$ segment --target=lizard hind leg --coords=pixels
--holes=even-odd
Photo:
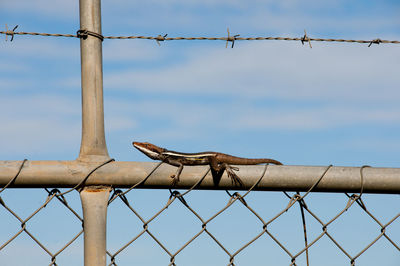
[[[237,175],[234,171],[238,171],[240,169],[237,167],[233,167],[225,163],[224,163],[220,166],[225,169],[229,178],[231,178],[232,184],[236,185],[240,185],[238,186],[243,187],[244,185],[242,181]]]

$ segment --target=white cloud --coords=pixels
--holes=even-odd
[[[39,95],[28,97],[19,97],[2,95],[0,105],[0,112],[8,115],[3,115],[0,120],[1,124],[5,125],[0,131],[0,145],[2,148],[2,154],[15,154],[19,152],[30,153],[50,150],[57,147],[61,150],[65,149],[66,151],[79,144],[80,132],[81,125],[78,119],[80,112],[80,107],[79,102],[75,103],[69,99],[66,99],[60,96],[53,96]]]
[[[30,58],[51,59],[65,60],[69,58],[71,59],[75,59],[79,58],[79,54],[80,50],[79,45],[79,39],[73,39],[75,42],[66,41],[66,40],[36,37],[29,40],[25,40],[13,41],[13,45],[9,45],[1,48],[6,52],[1,55],[6,60],[12,62],[15,58],[22,59]]]
[[[0,72],[2,73],[13,72],[17,72],[30,70],[31,69],[27,66],[10,60],[6,62],[5,60],[1,61],[0,62]]]
[[[0,102],[0,113],[5,114],[0,117],[0,122],[3,126],[0,131],[0,145],[1,149],[0,156],[17,154],[48,153],[55,149],[59,152],[63,151],[67,154],[73,152],[77,152],[80,144],[81,130],[81,105],[80,98],[71,98],[64,95],[51,96],[44,94],[38,94],[22,97],[2,95]],[[125,117],[110,110],[110,115],[106,113],[106,132],[124,131],[136,127],[135,121],[129,117]]]
[[[322,105],[302,107],[293,107],[289,105],[272,107],[266,104],[256,107],[252,101],[234,101],[226,103],[219,102],[215,103],[173,101],[169,100],[142,100],[137,102],[133,99],[129,101],[120,99],[108,104],[108,109],[114,112],[113,116],[123,118],[127,120],[138,119],[136,129],[145,130],[144,126],[153,131],[156,126],[151,122],[146,121],[158,121],[163,129],[158,131],[162,134],[168,134],[173,131],[177,134],[194,136],[203,134],[211,129],[224,131],[261,130],[295,130],[308,131],[367,125],[372,126],[395,125],[400,123],[400,108],[387,106],[357,106],[338,104]]]
[[[372,106],[335,103],[298,107],[287,104],[271,106],[267,104],[254,104],[254,99],[239,99],[211,102],[175,99],[153,99],[149,100],[130,98],[115,96],[111,99],[106,99],[106,121],[105,128],[108,134],[115,132],[121,133],[128,138],[132,137],[132,128],[136,138],[167,139],[189,139],[220,132],[262,131],[269,130],[285,131],[289,130],[312,131],[345,127],[395,125],[400,123],[400,108],[394,105],[382,105]],[[80,101],[63,96],[53,96],[37,95],[29,97],[17,97],[3,96],[0,106],[0,112],[7,115],[1,117],[0,122],[5,125],[0,132],[0,145],[2,149],[2,154],[28,154],[38,152],[45,153],[55,148],[67,152],[75,152],[79,149],[80,133]]]
[[[377,126],[382,125],[394,125],[400,123],[400,108],[376,108],[374,109],[362,107],[357,108],[353,107],[333,106],[327,107],[323,106],[321,107],[284,110],[264,108],[260,108],[255,110],[251,110],[242,114],[238,114],[236,125],[241,128],[261,130],[262,129],[287,130],[316,130],[352,126],[373,125]]]
[[[398,73],[400,58],[397,46],[388,44],[375,45],[370,48],[359,44],[333,44],[313,42],[313,50],[296,42],[237,42],[234,49],[225,49],[225,42],[186,42],[182,45],[165,41],[160,49],[153,41],[135,40],[112,41],[104,40],[104,60],[109,64],[104,75],[106,92],[111,94],[115,101],[106,100],[106,131],[122,133],[134,128],[140,134],[178,138],[193,138],[215,129],[225,132],[231,130],[312,130],[359,125],[386,125],[399,124],[400,110],[396,107],[400,94],[398,88],[400,77]],[[343,3],[326,3],[319,1],[254,1],[250,3],[245,1],[216,0],[164,1],[102,1],[107,35],[122,31],[132,34],[161,34],[166,29],[172,29],[168,36],[189,35],[225,35],[228,25],[232,34],[268,36],[274,34],[301,36],[304,27],[311,37],[333,34],[345,37],[354,32],[366,38],[386,38],[386,29],[400,24],[396,17],[378,14],[371,16],[360,11],[338,17],[326,13],[329,8],[343,8]],[[15,41],[2,46],[0,69],[3,73],[0,83],[1,91],[16,92],[19,96],[2,96],[0,100],[1,123],[7,126],[0,131],[0,145],[3,153],[37,151],[56,147],[68,149],[74,145],[79,147],[80,131],[80,101],[64,95],[54,96],[32,96],[20,93],[32,87],[34,82],[50,82],[22,75],[17,79],[3,72],[31,72],[33,66],[38,71],[49,69],[45,60],[59,60],[60,73],[65,69],[65,60],[79,61],[79,40],[75,39],[16,36]],[[2,11],[19,15],[29,13],[31,17],[39,16],[53,20],[74,18],[78,26],[78,1],[23,0],[13,1],[7,0],[0,3]],[[55,74],[50,77],[52,82],[61,81],[59,86],[80,87],[79,75],[66,79]],[[131,91],[147,98],[157,94],[154,100],[136,99]],[[40,25],[31,24],[18,29],[27,31]],[[390,31],[391,36],[396,40],[396,31]],[[179,96],[189,97],[189,102]],[[207,97],[217,99],[208,102]],[[56,29],[61,24],[54,23]],[[320,7],[324,12],[317,12]]]
[[[133,34],[143,29],[147,30],[151,27],[161,30],[174,28],[177,32],[200,29],[214,33],[218,30],[223,34],[226,27],[231,27],[233,31],[239,30],[242,35],[246,34],[243,30],[252,32],[256,31],[266,33],[294,33],[300,35],[303,28],[307,28],[313,37],[314,32],[320,32],[325,30],[351,33],[358,32],[358,34],[373,33],[381,33],[389,28],[396,29],[400,22],[395,15],[388,12],[399,8],[397,4],[376,3],[370,7],[376,12],[359,7],[360,3],[354,3],[350,4],[346,1],[301,1],[297,0],[287,1],[267,1],[259,0],[251,1],[229,0],[191,0],[185,1],[179,0],[167,1],[159,0],[143,1],[116,0],[112,1],[102,1],[102,11],[105,22],[104,27],[109,27],[113,31],[126,31]],[[54,20],[70,20],[74,18],[78,23],[79,9],[79,1],[51,0],[20,0],[16,1],[6,0],[0,2],[0,9],[5,11],[22,14],[27,13],[40,19],[47,18]],[[369,36],[371,38],[384,37],[386,36]],[[348,12],[348,8],[354,8],[353,12]]]
[[[8,112],[12,109],[14,115],[22,116],[31,115],[35,113],[43,117],[44,115],[51,116],[55,116],[56,114],[67,115],[75,116],[80,115],[81,111],[80,106],[80,101],[73,101],[73,99],[67,98],[60,95],[36,94],[38,95],[31,95],[27,97],[17,96],[2,96],[1,99],[0,111],[4,113]]]
[[[67,18],[78,17],[79,9],[79,1],[52,0],[33,0],[35,1],[27,0],[20,0],[16,1],[11,0],[1,1],[0,8],[9,12],[30,13],[30,14],[34,13],[51,17],[59,19],[62,18]]]
[[[30,83],[28,80],[23,80],[10,77],[0,77],[0,92],[6,91],[17,90],[22,89],[20,88],[25,88],[29,87]]]
[[[132,118],[127,117],[123,117],[106,115],[105,120],[105,130],[108,131],[122,131],[130,129],[135,128],[137,124]]]
[[[121,40],[106,42],[103,45],[104,61],[114,62],[116,61],[147,60],[153,60],[160,57],[160,53],[159,49],[155,49],[154,44],[153,46],[148,44],[143,41]]]
[[[250,43],[238,42],[235,49],[191,47],[184,54],[185,61],[175,65],[143,70],[130,69],[106,74],[105,83],[107,87],[128,90],[137,90],[168,93],[183,94],[237,95],[241,97],[270,97],[296,100],[301,99],[334,100],[338,101],[359,100],[366,100],[373,101],[386,100],[390,101],[399,96],[397,85],[400,81],[400,77],[397,73],[399,57],[396,52],[397,47],[384,46],[371,48],[356,46],[336,44],[314,43],[314,48],[302,47],[299,43],[293,44],[286,44],[266,41],[266,43]]]
[[[68,121],[63,117],[55,118],[57,117],[46,118],[29,116],[11,120],[5,119],[0,122],[8,125],[0,131],[0,137],[1,139],[0,144],[3,156],[21,153],[21,154],[40,153],[47,153],[53,149],[57,149],[55,153],[63,150],[66,153],[70,153],[72,148],[79,147],[80,129],[80,123],[77,121]]]
[[[340,32],[341,37],[346,37],[351,34],[355,37],[364,36],[369,33],[379,34],[379,36],[366,35],[370,38],[384,37],[382,33],[386,34],[388,29],[395,30],[400,22],[395,15],[389,13],[395,6],[391,8],[389,4],[382,4],[376,3],[373,7],[377,12],[371,12],[367,9],[359,8],[358,3],[352,3],[353,12],[348,12],[349,4],[345,1],[328,2],[324,1],[252,1],[200,1],[196,0],[188,1],[122,1],[105,2],[105,17],[108,23],[115,25],[123,24],[130,27],[141,29],[156,28],[160,31],[168,30],[171,35],[181,32],[198,32],[212,34],[218,33],[225,34],[226,27],[230,27],[233,32],[244,35],[256,33],[264,35],[277,34],[293,34],[301,36],[305,27],[312,35],[319,38],[318,34],[326,32]],[[116,13],[124,15],[115,17]],[[355,32],[359,36],[354,36]]]

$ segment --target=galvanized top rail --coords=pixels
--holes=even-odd
[[[26,161],[17,178],[11,183],[9,187],[19,188],[24,187],[57,187],[72,188],[83,182],[85,186],[100,185],[108,185],[114,187],[128,188],[137,185],[142,188],[171,188],[171,174],[175,173],[176,167],[164,164],[157,168],[158,163],[148,162],[122,162],[112,161],[103,165],[97,162],[86,162],[77,160],[75,161]],[[342,192],[357,193],[361,190],[365,193],[381,193],[396,194],[400,193],[400,168],[382,168],[368,167],[362,169],[363,178],[360,174],[360,167],[342,167],[338,166],[330,167],[325,175],[321,178],[328,166],[280,166],[270,165],[260,182],[254,189],[268,191],[307,191],[317,182],[316,186],[312,191],[329,192]],[[215,184],[210,172],[194,189],[211,189],[223,190],[228,189],[247,190],[257,182],[266,167],[262,166],[241,166],[238,174],[244,183],[243,187],[235,186],[225,173],[219,183]],[[189,188],[195,185],[208,170],[208,166],[191,166],[184,169],[180,181],[174,188],[178,189]],[[0,161],[0,186],[4,187],[17,173],[23,161]]]

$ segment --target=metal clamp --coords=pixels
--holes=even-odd
[[[79,29],[77,32],[77,38],[81,38],[85,40],[89,35],[97,38],[101,40],[102,41],[104,40],[104,36],[98,33],[87,30]]]

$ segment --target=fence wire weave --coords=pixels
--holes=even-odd
[[[117,257],[146,234],[169,256],[169,265],[176,265],[176,259],[187,247],[193,243],[202,235],[208,236],[228,258],[228,265],[235,265],[235,258],[251,245],[263,236],[272,239],[276,246],[287,254],[290,265],[299,265],[296,260],[302,255],[306,256],[307,265],[311,265],[309,259],[310,249],[325,235],[348,259],[351,265],[355,265],[358,258],[362,255],[381,238],[385,239],[400,253],[400,243],[396,242],[387,232],[387,228],[399,218],[399,213],[386,222],[382,222],[370,211],[362,200],[363,190],[363,170],[366,166],[360,167],[360,177],[361,189],[359,194],[345,194],[348,199],[346,205],[330,219],[325,221],[317,215],[315,211],[306,203],[306,198],[320,182],[332,166],[328,166],[306,193],[297,192],[291,195],[283,190],[288,200],[287,205],[277,213],[271,213],[269,218],[264,217],[244,199],[254,190],[263,178],[268,178],[268,164],[264,169],[258,180],[243,195],[238,192],[232,193],[226,190],[227,198],[226,205],[209,217],[204,217],[189,204],[185,197],[195,190],[210,172],[209,168],[191,188],[182,193],[170,187],[168,198],[164,205],[146,220],[127,198],[127,193],[134,193],[135,189],[151,177],[164,162],[160,162],[145,178],[125,191],[114,187],[108,203],[111,208],[113,201],[119,200],[140,221],[143,229],[127,242],[122,244],[116,251],[107,251],[110,261],[110,265],[117,265]],[[83,229],[75,233],[60,249],[53,251],[40,240],[29,228],[29,223],[52,201],[56,199],[66,208],[67,212],[71,212],[77,222],[83,224],[83,218],[78,214],[81,210],[76,210],[69,205],[65,196],[74,190],[80,190],[89,176],[101,167],[114,161],[111,159],[100,164],[91,171],[73,188],[62,193],[57,189],[44,189],[47,195],[43,203],[34,210],[27,218],[23,218],[14,211],[0,195],[0,204],[8,214],[15,218],[16,222],[22,227],[3,243],[0,242],[0,252],[19,236],[24,233],[50,256],[50,265],[57,265],[56,258],[83,234]],[[259,224],[258,229],[259,233],[236,250],[231,250],[218,238],[216,233],[209,230],[209,225],[235,204],[239,204],[248,210],[250,215],[254,216]],[[355,254],[351,254],[335,237],[328,229],[336,221],[355,204],[378,226],[377,236],[364,247]],[[167,245],[152,231],[151,226],[163,213],[167,213],[168,207],[173,204],[180,204],[190,212],[201,224],[201,228],[181,246],[174,251]],[[300,206],[302,220],[297,221],[303,225],[304,233],[304,247],[297,250],[292,249],[271,229],[271,225],[278,222],[277,220],[297,204]],[[309,240],[307,223],[304,213],[308,213],[321,228],[322,232],[317,236]],[[16,181],[27,160],[23,160],[15,176],[11,178],[7,185],[0,190],[0,194]]]
[[[64,196],[69,193],[75,190],[80,191],[86,180],[98,169],[106,164],[107,164],[115,160],[114,159],[110,159],[102,163],[97,166],[92,170],[75,186],[67,191],[63,192],[56,188],[52,189],[44,188],[47,194],[47,196],[43,203],[33,212],[26,218],[24,219],[9,207],[6,203],[1,197],[1,193],[11,185],[18,177],[28,159],[24,159],[16,174],[0,191],[0,203],[8,213],[18,220],[22,228],[18,231],[7,240],[3,243],[0,242],[0,252],[21,234],[24,232],[41,248],[51,257],[51,261],[49,265],[57,265],[56,261],[56,257],[62,252],[66,249],[84,232],[83,227],[83,219],[78,213],[79,211],[74,210],[68,203]],[[27,227],[28,223],[55,198],[74,215],[82,225],[82,229],[78,232],[58,250],[52,253],[49,248],[47,248],[45,244],[39,240],[39,238],[29,231]]]
[[[176,41],[180,40],[195,41],[200,41],[204,40],[213,41],[226,41],[226,48],[230,42],[233,49],[235,41],[299,41],[303,44],[307,42],[312,49],[311,41],[320,42],[328,42],[351,43],[368,44],[368,48],[373,44],[379,44],[383,43],[390,44],[400,44],[400,41],[394,40],[386,40],[378,38],[370,40],[345,39],[325,38],[310,38],[305,31],[303,37],[275,37],[269,36],[265,37],[261,36],[255,37],[239,37],[241,34],[231,35],[228,27],[226,37],[167,37],[168,34],[153,36],[142,36],[138,35],[124,36],[104,36],[101,34],[83,29],[79,29],[76,34],[43,33],[35,32],[16,32],[17,25],[10,31],[6,25],[6,31],[0,31],[0,34],[4,34],[7,41],[7,36],[11,36],[10,42],[14,40],[15,35],[29,35],[33,36],[56,37],[82,38],[86,39],[89,35],[98,38],[103,41],[105,39],[133,39],[152,40],[156,41],[159,46],[161,41]]]
[[[290,265],[297,265],[296,260],[299,256],[305,253],[307,258],[307,265],[310,265],[308,257],[309,249],[324,236],[326,235],[343,254],[347,256],[351,265],[355,265],[357,259],[363,254],[382,237],[386,238],[399,252],[400,250],[399,243],[396,243],[386,232],[386,228],[394,222],[400,215],[399,213],[386,223],[382,222],[369,211],[362,200],[362,188],[359,194],[355,194],[351,195],[345,194],[349,199],[343,209],[328,221],[324,221],[316,215],[306,203],[305,199],[318,184],[329,170],[331,166],[328,166],[315,183],[307,192],[302,195],[298,192],[290,196],[289,193],[283,192],[289,199],[287,206],[271,218],[267,219],[262,218],[260,214],[247,203],[245,198],[257,185],[264,178],[268,178],[267,169],[267,165],[259,180],[248,190],[242,196],[239,192],[231,193],[226,190],[228,197],[227,204],[213,215],[207,218],[203,217],[185,200],[184,196],[193,191],[202,181],[208,173],[208,171],[204,174],[194,186],[183,193],[170,190],[170,195],[164,206],[148,219],[143,218],[140,214],[127,199],[126,194],[132,190],[132,187],[124,192],[119,189],[115,189],[110,199],[109,204],[118,199],[131,211],[133,215],[139,219],[143,226],[143,230],[121,246],[118,250],[113,252],[107,251],[111,261],[110,265],[117,265],[116,258],[120,254],[145,234],[151,237],[154,241],[170,258],[170,265],[176,265],[175,261],[177,256],[182,252],[202,234],[208,235],[221,249],[228,256],[229,260],[228,265],[235,265],[235,257],[252,244],[264,235],[271,238],[288,256],[290,261]],[[219,216],[235,203],[243,205],[253,215],[259,220],[260,226],[260,232],[252,239],[236,250],[232,251],[228,250],[224,245],[207,227],[215,218]],[[355,202],[373,221],[379,225],[379,231],[377,237],[356,254],[350,254],[334,237],[328,230],[328,226],[333,223],[347,211]],[[162,213],[166,212],[169,206],[174,203],[177,198],[178,200],[176,204],[181,204],[191,212],[201,223],[201,229],[183,244],[181,247],[174,251],[167,247],[150,229],[151,223],[159,217]],[[297,203],[300,205],[302,216],[302,222],[304,226],[304,239],[305,245],[302,249],[295,251],[290,250],[268,227]],[[309,214],[321,225],[322,233],[308,243],[307,238],[307,224],[304,217],[304,211]],[[151,177],[151,174],[160,166],[160,162],[149,175],[140,182],[133,187],[135,187]],[[364,166],[360,168],[360,181],[363,185],[363,169],[368,166]]]

